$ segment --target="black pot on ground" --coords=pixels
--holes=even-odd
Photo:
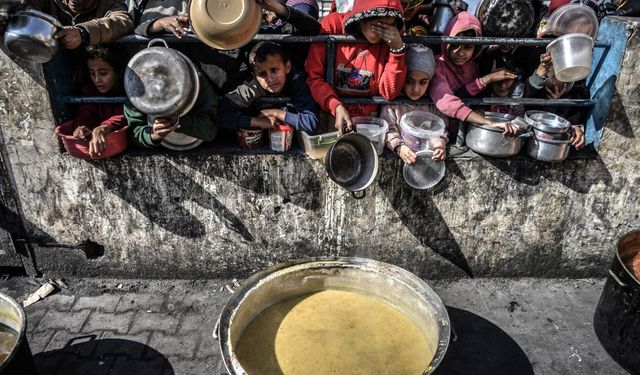
[[[594,316],[594,328],[597,336],[605,349],[615,361],[632,374],[640,374],[640,283],[637,278],[627,266],[640,250],[640,229],[624,235],[618,242],[616,255]]]

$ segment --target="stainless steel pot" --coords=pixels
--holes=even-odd
[[[536,136],[528,138],[525,144],[525,150],[528,156],[537,160],[551,162],[564,160],[568,155],[571,146],[569,133],[564,133],[560,139],[543,139]]]
[[[522,138],[516,137],[508,137],[503,135],[501,129],[492,126],[473,123],[469,123],[466,136],[465,142],[468,147],[477,153],[488,156],[495,157],[507,157],[516,155],[520,152],[523,142]],[[506,114],[491,112],[487,112],[483,115],[491,121],[500,122],[505,122],[513,120],[514,116]]]
[[[571,127],[571,123],[567,120],[555,114],[543,111],[526,111],[524,120],[531,125],[534,129],[544,133],[553,134],[565,134]]]
[[[5,45],[10,52],[19,57],[25,60],[36,63],[45,63],[51,60],[55,56],[59,49],[59,41],[53,37],[62,26],[62,25],[54,16],[32,9],[19,12],[11,18],[6,28],[4,36]]]
[[[432,374],[441,362],[447,350],[451,334],[449,318],[445,307],[438,295],[422,280],[408,271],[396,266],[373,260],[353,257],[354,258],[325,258],[305,259],[276,265],[253,275],[232,295],[223,308],[214,331],[214,337],[219,340],[220,349],[228,372],[232,375],[247,374],[237,357],[235,350],[239,340],[245,329],[258,314],[275,304],[301,296],[325,290],[344,290],[362,294],[390,305],[407,316],[421,331],[436,352],[422,375]],[[344,375],[352,372],[343,370]]]
[[[329,147],[325,160],[325,167],[330,178],[342,187],[351,192],[352,196],[357,199],[363,199],[366,195],[366,188],[370,186],[376,178],[378,170],[378,157],[377,152],[374,146],[367,137],[356,133],[349,133],[341,136],[336,143]]]
[[[4,21],[8,20],[12,11],[13,10],[18,7],[24,4],[24,0],[0,0],[0,21]]]
[[[165,117],[182,116],[188,113],[196,102],[199,91],[199,81],[196,67],[187,57],[178,51],[170,48],[163,39],[153,39],[149,43],[147,48],[139,52],[131,58],[127,65],[124,80],[126,94],[133,105],[143,113],[157,117]],[[162,43],[165,47],[151,47],[156,43]]]

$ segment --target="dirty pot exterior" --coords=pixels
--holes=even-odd
[[[408,271],[393,265],[369,259],[353,257],[343,258],[316,258],[299,260],[276,265],[253,275],[232,295],[222,310],[214,335],[219,341],[220,348],[227,370],[232,375],[248,374],[235,355],[235,347],[245,329],[256,316],[272,305],[296,297],[328,289],[349,291],[364,294],[388,304],[407,315],[426,336],[435,339],[430,344],[436,349],[433,359],[423,374],[431,374],[441,362],[447,350],[451,333],[449,318],[445,307],[438,295],[422,280]]]
[[[635,230],[621,237],[617,245],[614,259],[594,316],[594,327],[596,335],[605,349],[615,361],[632,374],[640,374],[640,281],[635,278],[625,263],[640,251],[640,230]]]
[[[507,157],[516,155],[520,152],[523,142],[521,138],[513,137],[505,137],[502,133],[501,129],[490,126],[472,123],[469,123],[465,141],[466,145],[478,154],[495,157]],[[514,116],[499,113],[487,112],[484,116],[493,122],[502,122],[511,121]]]
[[[26,338],[26,316],[22,307],[12,298],[6,294],[0,293],[0,323],[12,329],[18,333],[18,341],[8,357],[6,359],[4,363],[0,364],[0,375],[27,374],[37,374],[35,366],[30,348]]]
[[[15,55],[25,60],[36,63],[45,63],[51,60],[57,53],[59,49],[59,41],[53,36],[63,25],[54,17],[39,11],[31,9],[19,12],[11,18],[6,28],[4,36],[4,42],[8,50]]]

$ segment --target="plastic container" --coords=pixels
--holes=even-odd
[[[424,150],[416,153],[416,161],[411,164],[405,164],[403,168],[403,176],[407,184],[413,188],[419,190],[423,190],[431,188],[441,181],[445,173],[445,161],[433,160],[433,152],[428,150]]]
[[[590,7],[579,4],[568,4],[560,7],[552,13],[548,20],[546,27],[547,33],[559,36],[574,33],[583,33],[595,39],[598,31],[599,25],[597,17],[595,13]]]
[[[270,145],[271,150],[278,152],[285,152],[290,150],[292,143],[294,128],[289,125],[278,125],[273,129],[269,131]]]
[[[106,148],[100,155],[93,157],[89,153],[89,145],[90,141],[78,139],[73,136],[74,127],[73,126],[73,121],[69,121],[55,127],[55,133],[60,137],[67,152],[72,156],[86,160],[91,160],[107,158],[123,152],[127,148],[128,144],[127,130],[128,126],[122,128],[111,132],[105,135]]]
[[[417,152],[423,150],[433,150],[435,144],[440,136],[444,133],[446,126],[443,120],[438,116],[426,111],[413,111],[407,113],[401,117],[399,124],[404,144],[408,146],[412,151]]]
[[[389,127],[388,123],[384,119],[375,117],[365,116],[352,117],[352,123],[355,125],[356,133],[366,136],[374,146],[378,155],[380,155],[384,152],[385,137]]]
[[[561,82],[575,82],[584,79],[591,73],[592,57],[592,52],[594,45],[594,41],[590,36],[580,33],[575,33],[571,34],[567,34],[557,38],[547,46],[547,51],[550,52],[554,66],[555,78]]]
[[[303,131],[299,131],[297,134],[298,145],[313,159],[321,159],[325,157],[330,146],[336,142],[339,136],[338,131],[331,132],[317,135],[310,135]]]
[[[263,129],[238,129],[237,134],[238,142],[241,148],[248,149],[256,149],[260,148],[262,144],[263,134]]]

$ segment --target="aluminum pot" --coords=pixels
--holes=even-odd
[[[357,199],[363,199],[366,195],[366,188],[370,186],[376,178],[378,171],[378,155],[375,147],[366,136],[352,132],[341,136],[335,144],[331,145],[327,152],[325,159],[325,167],[330,178],[340,186],[351,192],[352,196]]]
[[[188,113],[196,102],[199,91],[199,81],[196,67],[184,54],[168,47],[167,43],[161,39],[153,39],[149,43],[147,48],[134,55],[128,62],[124,77],[125,90],[128,98],[137,109],[146,114],[156,117],[167,117],[182,116]],[[156,43],[162,43],[165,47],[151,47]]]
[[[53,37],[63,26],[54,16],[32,9],[19,12],[11,18],[6,28],[4,36],[4,41],[8,50],[15,55],[25,60],[36,63],[45,63],[51,60],[57,53],[59,49],[59,41]]]
[[[627,266],[630,260],[640,252],[640,230],[636,230],[622,236],[618,243],[613,262],[594,315],[594,327],[596,335],[605,349],[615,361],[632,374],[640,374],[640,339],[640,282]]]
[[[27,323],[25,313],[21,305],[8,295],[0,293],[0,325],[7,327],[17,335],[17,340],[13,346],[8,356],[2,361],[0,361],[0,374],[4,374],[8,375],[15,374],[37,374],[33,358],[26,336],[26,329]]]
[[[484,155],[494,157],[508,157],[516,155],[520,152],[523,142],[522,138],[516,137],[508,137],[503,135],[501,129],[492,126],[473,123],[469,123],[465,141],[467,146],[475,152]],[[483,115],[491,121],[500,122],[505,122],[513,120],[514,116],[506,114],[491,112],[487,112]]]
[[[534,136],[527,139],[525,143],[525,151],[528,156],[539,161],[554,162],[565,160],[568,155],[571,145],[570,137],[569,133],[564,133],[560,139],[545,139]]]
[[[524,120],[531,125],[536,130],[550,134],[565,134],[571,127],[571,123],[562,117],[550,112],[534,110],[535,111],[526,111]]]
[[[276,265],[253,275],[232,295],[223,308],[213,334],[219,341],[220,349],[228,372],[232,375],[247,374],[237,358],[235,348],[244,330],[257,315],[272,305],[297,297],[325,290],[344,290],[362,294],[390,305],[407,316],[420,329],[436,352],[422,375],[432,374],[441,362],[447,350],[451,334],[449,318],[445,307],[438,295],[422,280],[410,272],[397,266],[369,259],[353,257],[342,258],[317,258],[298,260]]]
[[[445,31],[448,23],[454,16],[453,10],[450,4],[449,0],[434,0],[433,5],[434,9],[433,12],[433,16],[429,23],[429,28],[428,30],[430,34],[443,34]]]

